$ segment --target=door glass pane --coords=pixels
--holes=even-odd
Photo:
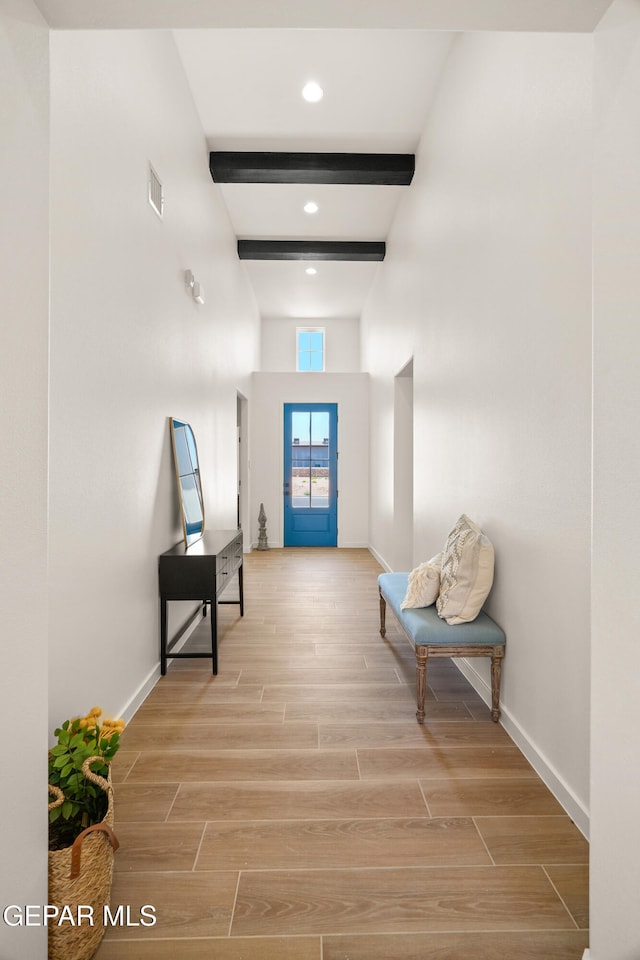
[[[310,450],[311,442],[311,416],[308,411],[291,413],[291,430],[292,443],[291,458],[291,476],[289,480],[290,484],[292,508],[309,507],[311,484]]]
[[[292,439],[291,458],[291,475],[289,479],[291,494],[291,504],[294,509],[307,508],[329,508],[329,462],[330,448],[329,425],[329,413],[325,411],[320,412],[304,411],[291,413],[291,435]]]
[[[329,412],[311,412],[311,489],[310,506],[314,508],[327,508],[329,504]]]

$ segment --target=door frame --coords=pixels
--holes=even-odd
[[[237,419],[237,472],[238,526],[243,529],[244,537],[244,550],[251,549],[251,543],[249,538],[249,524],[250,508],[249,499],[250,495],[249,482],[248,432],[249,410],[248,399],[238,390],[236,401]]]
[[[334,402],[290,402],[283,405],[283,504],[283,546],[319,546],[338,547],[338,404]],[[328,459],[329,501],[327,508],[307,507],[292,507],[292,492],[289,486],[292,464],[293,438],[291,434],[291,413],[307,411],[311,413],[320,412],[329,414],[329,455]],[[294,529],[294,522],[297,518],[300,522],[298,529]],[[326,517],[326,527],[322,528],[322,521]]]

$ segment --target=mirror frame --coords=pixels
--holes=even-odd
[[[185,544],[188,547],[202,538],[204,534],[205,524],[204,505],[196,440],[190,424],[175,417],[169,417],[170,433],[177,484],[179,504]],[[184,429],[184,441],[181,441],[179,433]],[[194,494],[198,495],[196,500]]]

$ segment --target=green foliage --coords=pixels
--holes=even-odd
[[[64,804],[49,810],[50,840],[56,848],[70,843],[87,826],[101,821],[106,813],[108,799],[105,791],[85,777],[81,768],[89,757],[101,758],[91,765],[92,772],[106,778],[109,770],[109,765],[119,747],[120,733],[124,726],[122,721],[105,721],[102,725],[98,722],[101,712],[98,708],[94,708],[86,717],[67,720],[54,732],[59,741],[49,752],[49,784],[58,787],[65,796]]]

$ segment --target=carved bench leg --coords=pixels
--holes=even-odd
[[[381,592],[379,593],[380,607],[380,635],[384,638],[386,634],[386,628],[385,624],[386,616],[386,602]]]
[[[498,722],[501,713],[499,705],[501,675],[502,655],[502,651],[492,653],[491,660],[491,676],[492,698],[492,709],[491,714],[493,722]]]
[[[416,716],[418,723],[424,723],[425,715],[426,679],[428,652],[424,646],[416,646],[415,650],[416,660],[417,707]]]

